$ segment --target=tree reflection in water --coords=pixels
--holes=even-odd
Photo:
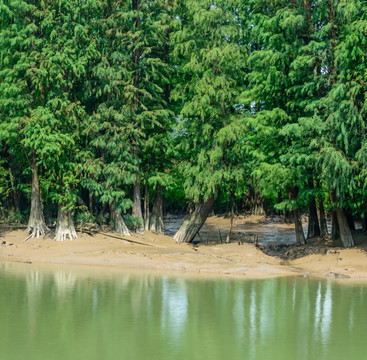
[[[107,272],[102,276],[97,269],[92,272],[58,269],[45,271],[32,266],[20,268],[2,264],[0,268],[0,337],[2,341],[2,355],[4,359],[20,359],[26,354],[28,359],[73,359],[75,354],[82,354],[81,359],[117,359],[121,354],[128,359],[272,359],[329,359],[362,358],[366,349],[364,337],[367,330],[366,311],[366,286],[356,285],[343,285],[333,282],[291,278],[249,281],[231,280],[200,280]]]

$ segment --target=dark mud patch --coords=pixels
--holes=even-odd
[[[276,224],[293,224],[293,220],[285,217],[281,215],[265,215],[267,216],[263,216],[259,221],[260,224],[271,224],[269,225]]]
[[[262,242],[257,245],[257,247],[269,256],[277,257],[285,261],[298,259],[309,255],[313,255],[339,254],[340,251],[344,249],[340,239],[334,241],[328,236],[326,237],[317,237],[310,239],[308,239],[307,244],[299,246],[295,244],[279,243],[270,243]],[[362,230],[354,230],[352,233],[355,244],[356,247],[364,251],[367,251],[367,238],[366,233],[362,232]]]
[[[259,249],[263,251],[268,256],[278,257],[283,260],[293,260],[301,258],[310,255],[319,255],[317,254],[325,255],[330,251],[334,251],[335,247],[328,242],[321,238],[313,239],[312,243],[307,244],[299,246],[292,244],[261,243],[257,245]]]

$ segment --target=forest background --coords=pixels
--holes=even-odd
[[[74,222],[109,224],[119,233],[127,235],[131,231],[164,231],[163,211],[191,212],[175,236],[177,242],[191,242],[211,211],[234,213],[249,210],[257,214],[282,212],[294,220],[298,245],[306,242],[300,218],[302,212],[309,213],[308,238],[327,235],[326,216],[330,215],[332,222],[331,236],[334,240],[340,236],[345,248],[355,245],[351,233],[357,218],[366,229],[367,197],[366,185],[367,165],[366,119],[367,53],[367,1],[348,0],[223,0],[219,1],[171,0],[0,0],[0,214],[9,221],[28,221],[28,234],[33,237],[43,235],[55,223],[57,241],[76,237]]]

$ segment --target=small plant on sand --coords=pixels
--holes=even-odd
[[[7,218],[7,222],[10,224],[17,225],[17,226],[25,221],[24,215],[20,212],[9,212]]]
[[[108,213],[97,213],[99,214],[95,217],[95,221],[102,230],[103,230],[106,223],[108,223],[109,215]]]
[[[143,219],[139,217],[135,217],[131,215],[128,214],[123,217],[125,223],[129,230],[136,232],[143,226]]]
[[[78,225],[78,226],[83,227],[87,225],[95,222],[95,217],[88,211],[83,211],[85,212],[81,212],[76,215],[76,221]]]

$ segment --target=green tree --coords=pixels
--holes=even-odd
[[[102,16],[95,25],[95,30],[98,55],[92,68],[90,82],[86,84],[87,88],[90,117],[84,133],[87,137],[87,159],[85,168],[87,176],[83,183],[103,203],[109,204],[116,231],[128,234],[120,213],[132,207],[132,214],[139,219],[138,232],[144,231],[141,207],[141,160],[153,147],[164,152],[163,140],[157,144],[158,135],[169,133],[169,113],[166,109],[167,97],[164,89],[169,83],[165,47],[167,43],[168,14],[164,12],[166,2],[131,1],[105,4],[102,10]],[[152,170],[156,167],[153,151],[144,157],[150,164]],[[130,185],[133,185],[133,202],[128,197]]]
[[[71,239],[76,236],[70,212],[74,208],[76,201],[74,187],[78,184],[76,169],[76,154],[79,135],[79,123],[84,114],[83,108],[78,99],[78,84],[84,75],[88,51],[83,24],[83,11],[87,10],[92,2],[84,2],[80,7],[78,2],[70,0],[50,1],[34,4],[30,2],[21,2],[13,0],[5,6],[11,14],[1,33],[2,41],[1,49],[5,65],[1,74],[2,84],[0,89],[2,121],[1,126],[2,139],[11,147],[21,147],[32,171],[32,194],[31,209],[28,230],[32,237],[41,235],[48,230],[45,224],[41,202],[39,176],[39,170],[43,173],[43,186],[47,191],[47,200],[59,204],[59,213],[56,234],[56,239],[62,241],[67,235]]]
[[[32,237],[44,234],[48,229],[44,220],[40,194],[39,173],[40,158],[42,157],[42,148],[47,142],[49,136],[40,122],[37,109],[43,104],[43,88],[37,84],[37,74],[42,71],[39,66],[42,61],[40,54],[44,43],[40,35],[39,26],[43,18],[43,13],[38,13],[34,5],[26,1],[9,0],[1,2],[1,29],[0,33],[1,53],[0,59],[1,63],[0,78],[0,108],[1,128],[0,132],[1,140],[6,143],[9,148],[15,148],[23,153],[27,160],[27,165],[32,171],[31,211],[28,226],[28,232]]]
[[[244,130],[242,118],[243,109],[239,105],[239,97],[244,87],[245,51],[241,45],[241,27],[239,13],[242,3],[238,1],[183,1],[180,16],[176,22],[174,35],[176,61],[180,67],[180,80],[173,93],[173,98],[182,104],[175,134],[181,159],[179,166],[185,180],[184,185],[186,196],[196,203],[195,211],[184,223],[174,237],[177,242],[191,242],[205,221],[223,184],[228,183],[237,183],[244,175],[243,165],[238,157],[242,149],[241,134]]]
[[[366,5],[359,1],[346,1],[342,0],[335,3],[330,3],[330,18],[331,28],[330,32],[331,52],[330,77],[331,89],[322,101],[324,118],[321,150],[320,167],[330,194],[337,217],[341,237],[344,247],[354,246],[354,242],[345,215],[345,211],[364,215],[366,202],[364,180],[365,166],[366,126],[365,122],[366,110],[365,88],[366,80],[365,64],[366,52],[365,47],[367,31],[366,13]]]
[[[247,103],[252,103],[254,116],[249,121],[255,130],[253,148],[253,155],[256,160],[255,175],[259,180],[265,195],[283,193],[283,200],[277,207],[284,210],[292,210],[295,223],[297,244],[305,244],[305,239],[300,218],[302,206],[308,203],[310,215],[309,237],[320,234],[315,198],[319,191],[320,178],[316,170],[319,159],[319,142],[323,120],[318,116],[320,103],[327,89],[329,58],[328,51],[330,42],[325,34],[329,25],[328,18],[324,13],[328,8],[326,2],[301,1],[279,2],[253,0],[250,7],[253,24],[251,31],[252,50],[249,59],[250,72],[248,76],[249,90],[244,93],[244,98]]]

